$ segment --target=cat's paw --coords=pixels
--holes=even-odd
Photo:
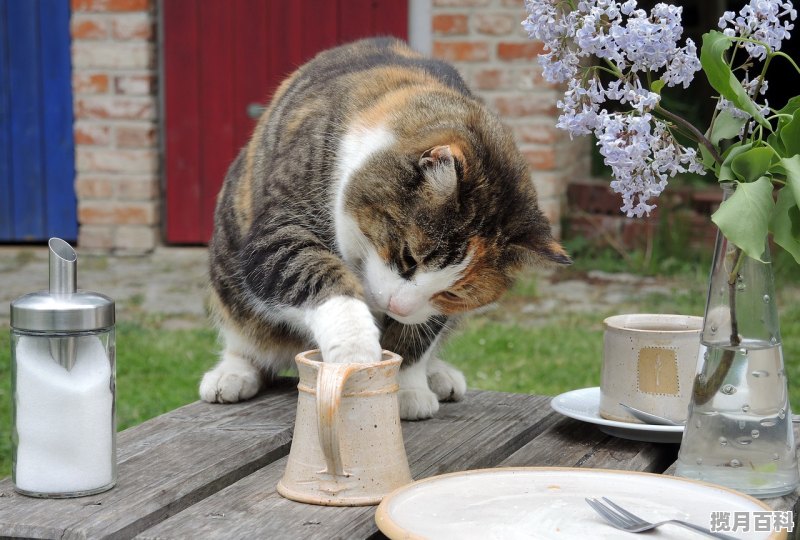
[[[378,340],[371,340],[366,338],[355,340],[344,340],[333,343],[326,347],[321,348],[322,357],[325,362],[340,363],[372,363],[379,362],[382,357],[382,350]]]
[[[430,360],[427,369],[427,378],[429,387],[437,397],[439,401],[460,401],[465,395],[467,388],[466,380],[462,372],[451,365],[435,358]]]
[[[439,403],[436,394],[427,388],[420,388],[400,389],[398,396],[400,414],[400,418],[404,420],[421,420],[430,418],[439,410]]]
[[[399,391],[398,397],[400,413],[400,418],[404,420],[423,420],[431,417],[439,410],[439,403],[436,395],[429,389],[426,377],[426,366],[424,362],[418,362],[409,366],[405,366],[401,368],[398,375]]]
[[[223,360],[219,365],[205,374],[202,379],[199,390],[200,398],[204,401],[211,403],[233,403],[249,399],[256,395],[261,387],[261,377],[257,369],[242,362],[228,362]]]
[[[379,362],[382,357],[382,349],[379,341],[380,333],[368,308],[364,302],[355,298],[341,296],[332,298],[308,313],[307,322],[321,351],[323,361],[335,363],[370,363]]]

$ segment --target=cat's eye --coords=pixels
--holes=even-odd
[[[438,255],[437,251],[434,250],[424,256],[422,260],[423,264],[427,264],[430,265],[430,264]]]
[[[406,269],[410,269],[415,267],[419,263],[412,254],[408,245],[405,245],[402,252],[401,257],[402,255],[402,261]]]
[[[442,292],[438,294],[444,299],[448,301],[454,302],[458,302],[461,301],[461,297],[456,294],[449,291],[442,291]]]

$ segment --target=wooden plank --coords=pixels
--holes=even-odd
[[[234,29],[232,14],[228,0],[204,0],[198,10],[200,39],[198,52],[200,99],[200,169],[198,179],[201,184],[199,227],[197,241],[206,242],[211,238],[214,210],[217,196],[227,170],[236,155],[233,136],[234,99],[233,78],[232,74]]]
[[[7,536],[42,538],[128,538],[199,501],[287,454],[292,433],[296,406],[296,390],[293,381],[275,388],[255,400],[235,405],[215,405],[198,402],[178,409],[119,434],[118,483],[111,491],[94,496],[75,499],[47,500],[29,498],[14,493],[9,479],[0,483],[0,531]]]
[[[8,20],[7,7],[10,0],[0,0],[0,241],[8,241],[14,239],[13,214],[12,215],[13,186],[11,180],[11,172],[12,168],[10,146],[10,134],[11,124],[9,68],[8,55]]]
[[[307,11],[304,1],[288,2],[286,17],[283,21],[285,31],[284,40],[286,44],[286,48],[281,51],[283,55],[288,62],[288,66],[287,72],[292,72],[302,65],[308,59],[306,48],[304,44],[305,35],[309,27],[316,29],[318,23],[310,22],[317,18],[314,13],[306,20]]]
[[[74,187],[75,171],[73,135],[73,112],[71,74],[70,35],[70,8],[68,2],[61,0],[42,0],[39,20],[41,49],[41,78],[43,102],[42,127],[45,190],[43,211],[45,216],[45,237],[56,236],[66,240],[77,240],[78,231],[77,212],[77,200]]]
[[[338,44],[338,4],[329,0],[306,0],[302,2],[298,2],[302,7],[308,21],[311,15],[314,25],[305,25],[303,37],[303,62],[309,60],[319,52],[332,47]]]
[[[372,21],[373,11],[372,0],[339,0],[339,13],[338,24],[339,42],[344,43],[372,35],[373,25]]]
[[[13,158],[11,175],[13,187],[13,206],[12,211],[16,240],[40,240],[45,234],[43,203],[44,198],[41,119],[40,56],[39,27],[39,2],[11,2],[7,3],[9,56],[9,85],[11,97],[11,142],[10,151]]]
[[[200,160],[200,105],[197,51],[199,47],[198,24],[198,0],[172,0],[162,3],[164,28],[164,52],[165,156],[167,241],[174,243],[200,243],[198,232],[202,218]]]
[[[233,72],[234,98],[233,108],[234,146],[240,148],[247,143],[257,121],[250,117],[247,109],[250,104],[259,104],[266,107],[267,99],[268,43],[268,36],[265,30],[268,19],[268,4],[262,0],[241,0],[230,4],[233,11],[233,20],[237,22],[236,33],[234,37]],[[241,24],[240,21],[250,21],[250,24]]]
[[[139,535],[139,539],[201,538],[205,539],[260,538],[345,539],[370,537],[378,532],[374,522],[375,507],[336,508],[301,504],[282,498],[274,489],[283,472],[287,458],[283,458]],[[471,391],[464,402],[443,404],[436,418],[420,422],[403,422],[404,439],[412,475],[417,479],[447,472],[495,466],[543,429],[542,419],[550,416],[549,398],[524,395]]]
[[[502,462],[501,466],[513,467],[524,466],[542,466],[598,468],[662,473],[677,456],[678,444],[659,444],[626,440],[603,433],[594,426],[553,413],[543,422],[549,424],[541,435],[532,440]]]
[[[408,2],[393,0],[375,0],[373,7],[373,31],[374,35],[390,35],[404,40],[408,40]]]
[[[270,99],[282,81],[299,67],[305,60],[303,49],[302,34],[304,26],[308,24],[314,24],[315,16],[309,21],[303,20],[303,14],[301,2],[285,2],[281,0],[271,0],[269,4],[268,23],[269,44],[268,46],[267,95]]]

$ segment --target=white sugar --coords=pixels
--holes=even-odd
[[[48,338],[20,336],[16,350],[16,426],[18,441],[15,468],[15,484],[19,489],[31,492],[56,494],[93,490],[110,484],[113,480],[114,459],[113,438],[113,396],[111,388],[111,366],[103,344],[97,336],[76,337],[77,360],[69,372],[52,358]]]

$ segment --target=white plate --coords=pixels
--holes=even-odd
[[[605,433],[622,438],[641,441],[665,443],[680,443],[682,438],[683,426],[672,426],[630,423],[605,419],[599,415],[600,393],[600,387],[593,387],[570,391],[559,395],[551,400],[551,407],[556,411],[568,417],[598,425],[599,429]]]
[[[377,509],[376,522],[381,531],[391,539],[479,539],[484,540],[551,539],[631,539],[634,535],[612,528],[589,507],[583,498],[605,496],[646,520],[681,519],[710,529],[712,512],[746,512],[751,520],[748,532],[739,531],[726,533],[737,538],[750,539],[785,538],[785,533],[756,532],[755,513],[772,511],[764,504],[743,494],[717,486],[675,477],[652,474],[598,469],[556,468],[500,468],[460,472],[427,478],[398,489],[385,498]],[[665,525],[654,535],[659,537],[697,539],[700,535],[677,526]]]

